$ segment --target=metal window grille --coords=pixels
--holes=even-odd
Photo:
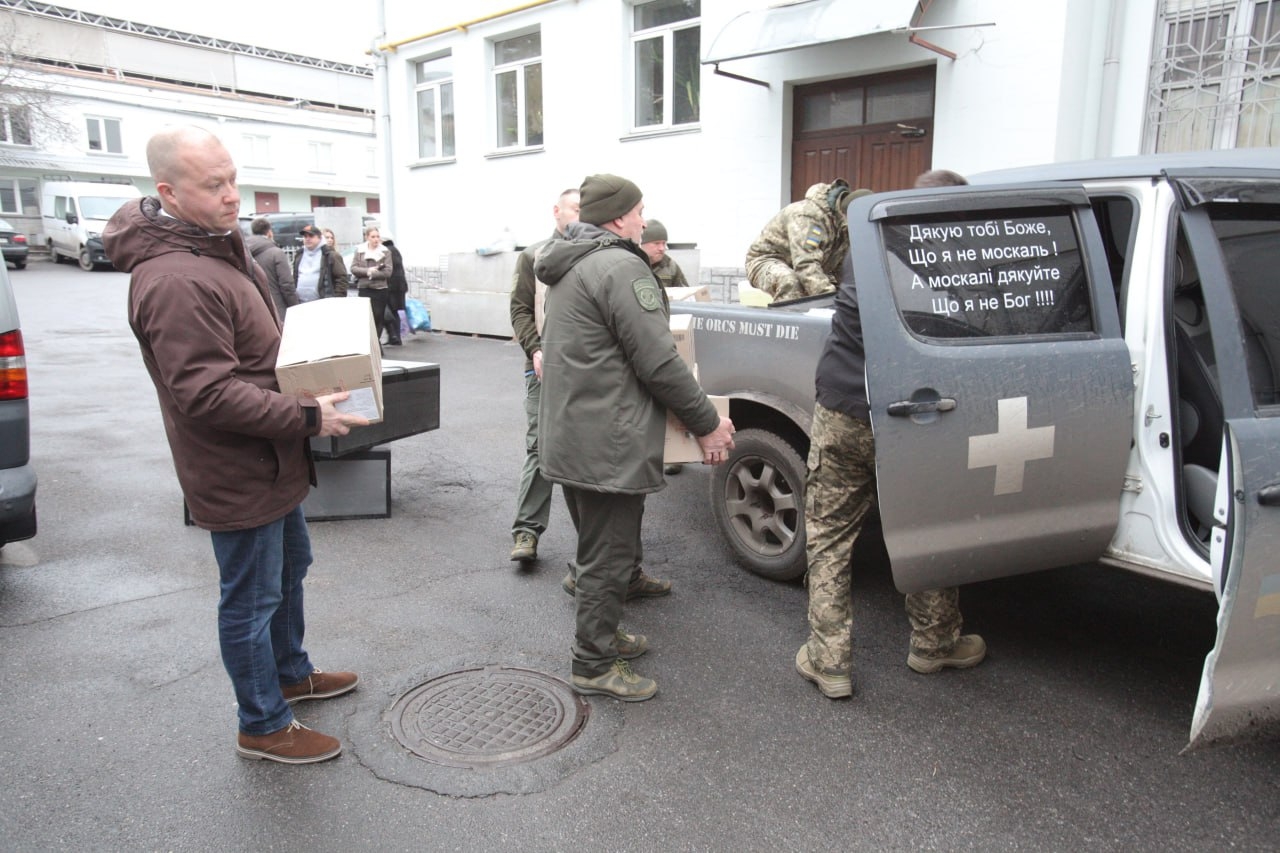
[[[1143,148],[1147,152],[1176,151],[1280,145],[1280,4],[1273,0],[1164,0],[1157,17]]]

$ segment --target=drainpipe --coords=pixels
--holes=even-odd
[[[394,236],[398,236],[398,227],[394,219],[396,209],[394,192],[393,157],[388,65],[387,52],[375,45],[372,51],[375,61],[374,77],[379,99],[377,121],[375,125],[375,137],[380,153],[380,174],[379,189],[380,209],[379,220]],[[385,38],[386,30],[385,0],[378,0],[378,40]]]
[[[1098,120],[1095,150],[1095,157],[1112,157],[1113,149],[1116,103],[1119,84],[1119,68],[1125,7],[1125,0],[1111,0],[1111,6],[1108,27],[1106,53],[1103,61],[1101,89],[1098,107]]]

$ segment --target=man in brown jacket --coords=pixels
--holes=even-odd
[[[296,764],[323,761],[341,752],[341,742],[296,722],[289,703],[338,696],[355,688],[359,676],[350,672],[322,672],[313,666],[304,648],[303,579],[312,560],[309,536],[301,507],[314,475],[307,443],[310,435],[341,435],[369,421],[334,409],[345,393],[305,399],[280,394],[274,370],[282,326],[263,275],[246,249],[237,222],[240,203],[234,163],[220,140],[201,128],[187,127],[160,132],[147,143],[147,159],[158,194],[125,205],[113,216],[102,237],[117,267],[130,273],[129,321],[156,389],[177,475],[194,523],[210,531],[220,573],[219,638],[223,662],[233,684],[239,716],[238,752],[242,757]]]

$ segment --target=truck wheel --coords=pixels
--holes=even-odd
[[[92,260],[92,256],[87,248],[83,248],[79,255],[79,265],[82,270],[88,271],[92,271],[95,269],[95,265]]]
[[[734,551],[740,563],[754,573],[773,580],[790,581],[801,577],[806,570],[803,504],[804,462],[791,444],[774,433],[760,429],[751,428],[738,431],[734,436],[735,448],[725,463],[712,469],[711,494],[713,513],[724,537]]]

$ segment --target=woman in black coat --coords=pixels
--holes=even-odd
[[[407,292],[407,280],[402,257],[389,232],[382,231],[382,243],[389,249],[392,262],[392,271],[388,283],[387,317],[384,325],[387,331],[389,345],[398,346],[402,344],[401,333],[400,311],[404,311]]]

